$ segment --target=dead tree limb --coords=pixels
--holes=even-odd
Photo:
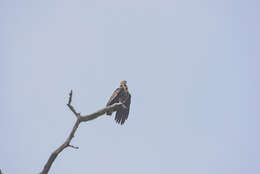
[[[61,152],[66,148],[69,147],[76,149],[80,148],[75,146],[74,146],[70,144],[71,141],[74,136],[75,132],[76,132],[78,127],[81,122],[86,122],[97,118],[103,115],[108,111],[114,111],[116,108],[117,107],[121,105],[123,103],[116,103],[114,104],[97,111],[91,114],[83,116],[81,116],[81,114],[77,112],[71,104],[72,100],[72,89],[69,95],[69,100],[67,104],[67,105],[74,114],[75,115],[77,119],[73,127],[73,128],[65,142],[54,151],[50,156],[43,169],[40,173],[41,174],[48,174],[49,171],[51,166],[56,158],[59,154]]]

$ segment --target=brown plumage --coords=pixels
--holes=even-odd
[[[131,96],[129,92],[128,93],[128,88],[126,84],[127,83],[126,81],[122,81],[120,84],[120,87],[115,90],[109,100],[107,104],[107,106],[111,105],[115,103],[122,102],[123,104],[121,105],[113,111],[110,111],[105,114],[110,115],[112,115],[112,112],[116,111],[115,121],[119,124],[124,124],[125,120],[127,120],[129,113],[131,101]]]

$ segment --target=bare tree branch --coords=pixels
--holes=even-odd
[[[80,113],[77,113],[73,106],[71,105],[72,99],[72,89],[71,92],[69,94],[69,100],[67,105],[74,114],[79,120],[80,117]]]
[[[114,104],[97,111],[93,113],[88,115],[82,116],[77,112],[71,104],[72,100],[72,89],[69,94],[69,100],[67,104],[67,105],[74,114],[75,115],[77,119],[73,127],[73,128],[65,142],[54,151],[50,156],[43,169],[40,173],[41,174],[48,174],[49,171],[51,166],[56,158],[59,154],[61,152],[66,148],[69,147],[76,149],[80,148],[75,146],[74,146],[70,144],[71,141],[74,136],[75,132],[77,131],[78,127],[81,122],[86,122],[97,118],[103,115],[108,111],[112,111],[112,112],[119,106],[123,104],[121,103],[116,103]]]
[[[69,145],[67,146],[75,149],[79,149],[79,147],[71,145]]]
[[[103,115],[104,114],[108,111],[114,111],[115,109],[116,108],[121,105],[123,104],[121,103],[116,103],[112,105],[111,105],[100,110],[91,114],[85,116],[81,116],[80,119],[81,121],[85,122],[98,118],[98,117]]]

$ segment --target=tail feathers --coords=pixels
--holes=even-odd
[[[116,113],[115,120],[117,123],[122,125],[122,123],[123,125],[126,119],[127,121],[128,115],[128,110],[126,109],[119,109]]]

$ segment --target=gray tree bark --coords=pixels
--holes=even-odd
[[[77,118],[72,130],[64,143],[57,148],[54,152],[52,152],[48,160],[44,166],[43,170],[39,173],[42,174],[48,174],[49,171],[52,165],[56,158],[65,148],[70,147],[76,149],[78,149],[78,147],[76,147],[70,144],[71,141],[74,136],[75,132],[76,132],[78,127],[80,123],[89,121],[97,118],[103,115],[108,111],[114,111],[116,107],[120,106],[123,103],[116,103],[114,104],[99,110],[91,114],[83,116],[81,116],[81,114],[77,112],[71,104],[72,100],[72,89],[69,95],[69,100],[67,104],[67,105]]]

